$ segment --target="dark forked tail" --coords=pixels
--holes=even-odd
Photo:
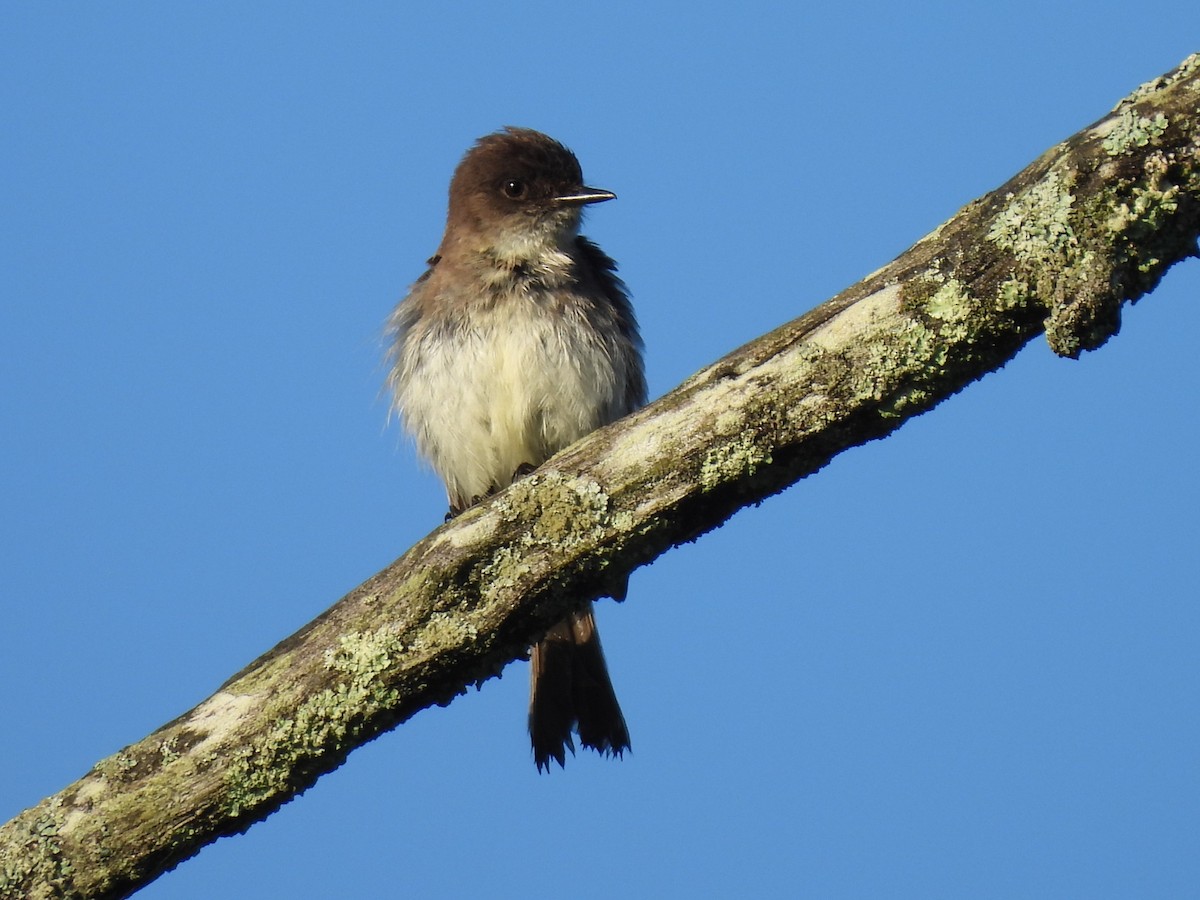
[[[529,714],[529,729],[535,761],[539,771],[549,770],[552,758],[564,767],[566,749],[574,753],[572,730],[577,730],[582,746],[619,757],[630,748],[629,734],[609,676],[593,614],[593,606],[589,604],[553,627],[533,648],[531,655],[531,690]]]

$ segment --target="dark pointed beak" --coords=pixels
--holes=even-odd
[[[580,206],[615,199],[616,195],[612,192],[585,186],[572,193],[561,195],[554,198],[557,203],[567,205]]]

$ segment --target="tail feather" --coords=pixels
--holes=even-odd
[[[578,732],[582,745],[605,755],[621,756],[630,746],[629,733],[609,676],[595,622],[591,603],[554,626],[532,651],[529,729],[537,769],[549,771],[551,759],[564,766],[567,749],[574,753],[573,730]]]

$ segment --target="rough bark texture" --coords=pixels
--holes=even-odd
[[[1195,253],[1200,216],[1200,55],[1141,88],[1102,120],[1052,149],[1005,185],[969,206],[888,266],[809,313],[725,357],[655,404],[557,455],[535,474],[436,531],[317,619],[237,674],[206,702],[97,765],[76,782],[0,828],[0,898],[113,898],[127,895],[220,836],[242,831],[343,762],[351,750],[431,704],[446,704],[468,687],[497,673],[575,603],[620,583],[629,570],[719,525],[734,512],[816,471],[844,449],[885,435],[1012,357],[1029,340],[1044,330],[1054,351],[1069,356],[1098,347],[1118,330],[1121,304],[1149,292],[1170,265]]]

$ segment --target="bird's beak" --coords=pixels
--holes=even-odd
[[[554,198],[557,203],[565,205],[580,206],[615,199],[616,195],[612,192],[585,186],[572,193],[558,196]]]

